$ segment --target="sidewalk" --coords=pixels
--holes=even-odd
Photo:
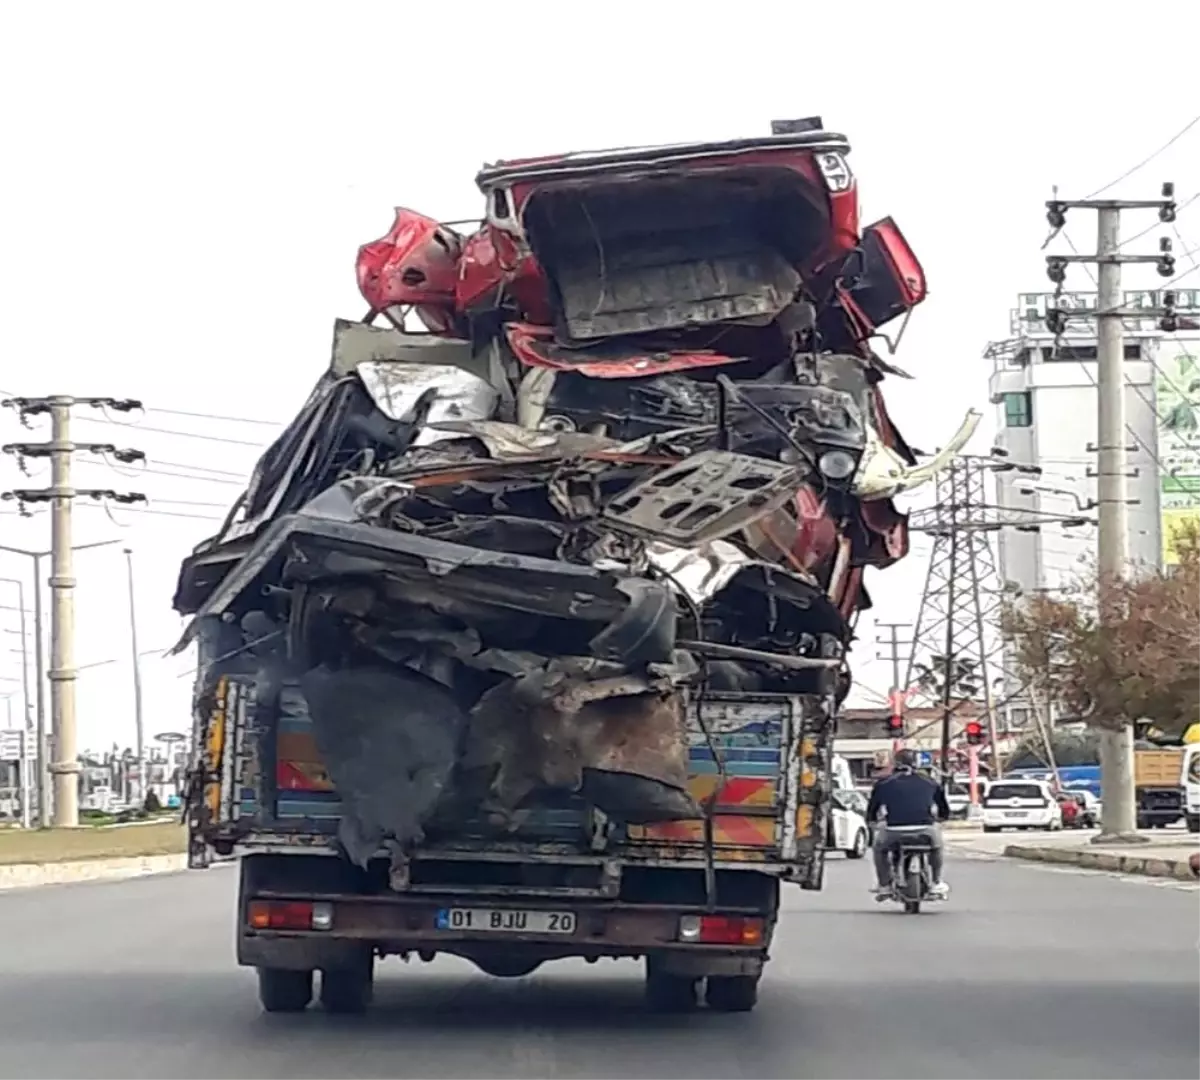
[[[946,839],[956,848],[1038,862],[1076,866],[1104,871],[1130,873],[1188,881],[1196,880],[1189,865],[1189,857],[1200,850],[1200,841],[1195,835],[1171,830],[1147,830],[1140,833],[1150,842],[1136,845],[1098,845],[1090,842],[1095,831],[1064,831],[1030,834],[988,834],[957,831]]]

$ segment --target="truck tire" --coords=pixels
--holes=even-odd
[[[647,1006],[651,1011],[661,1013],[676,1013],[689,1011],[697,1007],[697,978],[665,972],[658,968],[651,959],[646,959],[645,998]]]
[[[846,851],[846,857],[849,859],[860,859],[864,857],[868,848],[868,838],[865,830],[860,829],[856,835],[852,847]]]
[[[1193,833],[1200,833],[1200,814],[1189,814],[1186,818],[1186,823],[1188,832]]]
[[[324,1011],[333,1014],[360,1014],[366,1011],[373,997],[373,956],[352,966],[327,969],[321,971],[320,1001]]]
[[[257,970],[260,1003],[264,1011],[271,1013],[296,1013],[304,1011],[311,1001],[313,986],[313,972],[261,967]]]
[[[705,997],[708,1007],[716,1011],[729,1012],[750,1012],[757,1004],[759,976],[710,976],[707,980]]]

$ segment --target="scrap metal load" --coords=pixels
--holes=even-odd
[[[422,840],[477,826],[511,834],[530,806],[579,799],[629,824],[702,816],[687,790],[686,707],[707,689],[845,695],[845,662],[867,566],[886,567],[908,551],[906,520],[889,498],[927,479],[955,455],[979,418],[973,414],[941,453],[921,466],[888,417],[879,383],[896,370],[870,348],[882,325],[907,314],[926,296],[922,268],[890,218],[861,229],[846,139],[801,122],[770,138],[504,162],[479,174],[487,216],[470,236],[403,209],[386,237],[360,249],[357,280],[371,308],[364,322],[338,322],[331,365],[294,421],[265,454],[222,529],[184,562],[175,601],[200,649],[199,709],[223,673],[253,674],[263,716],[307,713],[342,806],[341,843],[360,865],[387,847],[398,860]]]

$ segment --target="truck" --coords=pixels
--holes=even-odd
[[[1184,749],[1180,747],[1137,746],[1134,752],[1136,807],[1137,824],[1139,828],[1158,828],[1173,824],[1185,817],[1183,770]]]
[[[257,970],[261,1005],[270,1012],[304,1011],[315,995],[331,1013],[366,1009],[379,959],[459,955],[495,977],[520,977],[557,958],[642,960],[648,1006],[672,1012],[706,1004],[718,1012],[751,1010],[780,916],[781,888],[821,889],[830,812],[834,718],[850,687],[848,656],[867,567],[886,568],[908,553],[907,521],[891,501],[950,463],[980,418],[972,412],[938,455],[919,459],[887,414],[880,383],[906,374],[874,349],[883,325],[908,316],[926,295],[923,269],[892,219],[861,227],[847,141],[814,119],[777,123],[768,137],[502,161],[478,174],[485,215],[470,233],[402,208],[387,235],[360,248],[356,270],[367,317],[335,322],[331,360],[298,415],[266,451],[220,529],[183,561],[173,605],[190,620],[178,648],[197,647],[192,752],[184,801],[192,868],[238,860],[237,962]]]
[[[1186,825],[1189,832],[1200,833],[1200,741],[1185,743],[1183,750],[1183,758],[1181,767],[1184,796]]]

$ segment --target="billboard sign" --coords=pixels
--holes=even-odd
[[[1156,377],[1157,437],[1160,466],[1160,506],[1164,564],[1171,565],[1179,562],[1175,535],[1181,524],[1188,521],[1200,523],[1200,339],[1163,338],[1159,345]]]
[[[0,733],[0,761],[11,762],[19,761],[23,758],[33,758],[33,740],[31,734],[17,729],[2,729]],[[25,753],[22,755],[23,736]]]
[[[1095,292],[1065,292],[1056,297],[1054,292],[1019,294],[1017,308],[1010,313],[1011,332],[1018,335],[1052,335],[1045,324],[1048,309],[1056,307],[1068,311],[1095,313],[1099,295]],[[1123,295],[1123,307],[1130,309],[1154,310],[1163,306],[1163,290],[1128,290]],[[1182,318],[1200,319],[1200,289],[1175,289],[1175,309]],[[1075,318],[1068,315],[1065,336],[1095,337],[1095,315],[1085,315]],[[1125,320],[1127,330],[1135,333],[1160,334],[1157,316],[1150,315],[1143,319],[1130,317]]]

